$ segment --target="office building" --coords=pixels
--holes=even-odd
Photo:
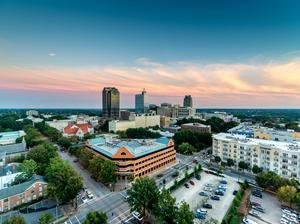
[[[118,179],[126,179],[137,178],[149,175],[150,174],[169,165],[176,163],[176,153],[173,141],[165,137],[163,137],[156,139],[144,139],[122,140],[114,140],[112,141],[103,137],[88,140],[86,144],[87,148],[95,155],[115,162],[117,167],[117,171],[116,173]]]
[[[171,118],[166,116],[160,116],[160,127],[164,128],[169,127],[171,122]]]
[[[124,131],[128,129],[129,128],[145,128],[149,127],[160,126],[160,116],[153,113],[140,114],[136,113],[130,113],[129,118],[128,120],[115,120],[109,121],[109,132],[113,132],[115,133],[118,131]]]
[[[266,171],[272,171],[281,176],[287,178],[291,178],[300,179],[300,142],[293,142],[293,143],[259,139],[252,138],[248,138],[244,135],[238,135],[227,133],[220,133],[213,136],[213,155],[218,156],[225,162],[229,159],[234,160],[237,168],[239,162],[243,161],[249,164],[249,169],[256,165]]]
[[[120,108],[120,94],[117,88],[113,87],[104,87],[103,91],[102,92],[102,101],[103,117],[108,118],[112,118],[114,119],[119,118]]]
[[[123,120],[129,120],[129,117],[131,113],[134,113],[127,110],[121,110],[120,113],[120,119]]]
[[[206,125],[199,123],[185,123],[187,124],[182,124],[181,126],[181,130],[184,131],[192,131],[204,133],[211,133],[211,127],[210,125]]]
[[[188,107],[192,108],[193,106],[192,96],[190,95],[185,95],[184,99],[183,104],[184,107]]]
[[[136,94],[135,97],[135,112],[138,113],[146,113],[148,110],[149,105],[148,104],[148,98],[147,93],[144,88],[141,94]]]

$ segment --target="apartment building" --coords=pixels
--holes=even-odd
[[[211,133],[211,127],[210,125],[206,125],[199,123],[185,123],[187,124],[182,124],[181,126],[181,130],[186,131],[192,131],[204,133]]]
[[[117,175],[118,179],[126,179],[137,178],[149,175],[150,174],[169,165],[176,163],[176,152],[174,148],[174,144],[172,140],[165,137],[163,137],[156,139],[142,139],[124,140],[110,139],[103,137],[87,140],[86,147],[95,155],[115,162],[117,166]]]
[[[39,198],[43,196],[47,187],[47,183],[42,176],[35,175],[37,176],[33,176],[30,180],[23,183],[5,188],[1,190],[0,191],[0,212],[3,212],[8,211],[19,205],[30,202],[31,201]]]
[[[262,168],[267,171],[272,171],[283,177],[287,178],[291,178],[300,179],[300,142],[295,142],[291,143],[260,139],[248,138],[244,135],[238,135],[227,133],[220,133],[213,136],[213,156],[219,156],[225,163],[229,158],[232,159],[236,162],[236,166],[241,160],[247,163],[252,167],[256,165]]]

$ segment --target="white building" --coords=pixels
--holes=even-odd
[[[17,176],[22,173],[20,172],[18,172],[17,169],[20,164],[18,163],[11,163],[4,166],[0,167],[0,190],[5,188],[9,187],[16,177]]]
[[[50,125],[49,126],[54,128],[60,131],[61,132],[63,132],[63,129],[68,126],[69,122],[71,122],[74,120],[68,119],[64,120],[60,120],[46,121],[46,124]]]
[[[237,135],[226,133],[220,133],[213,136],[213,155],[218,156],[225,162],[229,159],[233,159],[237,165],[241,161],[248,163],[252,168],[255,164],[259,167],[263,168],[263,170],[272,171],[283,177],[287,178],[291,178],[300,179],[300,142],[295,142],[291,143],[260,139],[248,138],[244,135]]]
[[[160,116],[155,114],[156,113],[138,114],[133,113],[135,114],[130,114],[129,119],[128,121],[124,120],[115,120],[109,121],[109,132],[125,131],[126,130],[129,128],[145,128],[149,127],[160,126]]]
[[[39,114],[40,113],[36,110],[28,110],[30,111],[26,111],[26,116],[38,116]]]

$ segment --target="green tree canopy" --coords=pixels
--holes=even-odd
[[[12,217],[7,220],[2,223],[4,224],[26,224],[26,223],[25,219],[21,216],[14,216]]]
[[[42,224],[50,224],[51,222],[54,218],[52,214],[53,213],[43,213],[39,218],[39,222],[37,223]]]
[[[41,144],[34,147],[28,152],[27,157],[28,160],[32,159],[33,160],[37,163],[37,173],[41,175],[45,174],[45,171],[48,166],[50,162],[50,159],[58,156],[57,152],[55,151],[57,150],[55,146],[51,144],[47,143],[43,143],[45,144]]]
[[[38,167],[37,163],[32,159],[28,159],[30,160],[24,160],[22,164],[21,165],[21,172],[25,173],[25,175],[29,178],[33,176],[36,172]]]
[[[196,151],[194,147],[190,144],[185,142],[183,143],[181,143],[178,147],[177,152],[178,152],[185,155],[191,155]]]
[[[82,179],[70,164],[66,161],[64,161],[58,157],[54,157],[56,158],[52,158],[48,167],[46,170],[46,176],[49,184],[47,190],[49,195],[57,199],[62,202],[68,202],[74,199],[83,187]]]
[[[132,185],[132,188],[128,190],[128,195],[129,197],[127,201],[131,207],[132,210],[140,212],[144,218],[146,216],[146,212],[150,212],[149,213],[154,215],[157,210],[159,197],[160,193],[156,185],[155,179],[151,179],[147,177],[143,178],[140,178],[136,180],[135,181]]]
[[[256,165],[255,164],[252,168],[252,172],[255,174],[256,174],[260,173],[264,170]]]
[[[249,168],[249,164],[243,161],[241,161],[238,163],[238,167],[243,170],[248,169]]]
[[[228,167],[231,167],[235,165],[235,163],[233,159],[228,158],[226,164]]]
[[[90,211],[87,215],[85,220],[84,220],[83,224],[106,224],[107,222],[108,217],[107,217],[106,213],[104,213],[96,211]]]
[[[280,201],[285,202],[290,206],[295,202],[296,202],[297,194],[297,189],[293,186],[283,186],[279,188],[277,193],[277,197]]]
[[[158,205],[158,219],[161,223],[170,224],[176,224],[176,219],[173,217],[176,217],[178,208],[177,207],[175,203],[176,203],[176,199],[172,197],[169,191],[165,189],[163,189],[160,195]]]
[[[182,202],[178,210],[176,217],[176,223],[179,224],[193,224],[194,216],[193,212],[191,211],[189,206],[186,202]]]
[[[65,149],[69,149],[70,145],[71,147],[71,143],[70,139],[69,139],[66,137],[62,137],[58,139],[58,143],[61,147]]]

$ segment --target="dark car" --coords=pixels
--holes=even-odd
[[[220,200],[220,197],[216,195],[212,196],[211,195],[211,200]]]
[[[262,198],[262,193],[259,191],[254,191],[253,190],[252,195],[256,197]]]
[[[203,203],[203,208],[212,209],[212,205],[207,203],[205,203],[204,205]]]
[[[78,159],[74,159],[73,162],[76,163],[78,162]]]
[[[207,196],[209,195],[205,192],[199,192],[199,195],[202,196]]]
[[[263,213],[265,212],[265,209],[260,206],[252,206],[252,209],[256,210]]]
[[[191,185],[195,185],[195,184],[191,179],[189,182]]]
[[[199,161],[195,159],[194,158],[193,163],[197,164],[198,162]]]
[[[224,196],[224,192],[219,190],[218,190],[216,191],[215,192],[216,195]]]
[[[199,174],[194,177],[198,180],[201,180],[201,176]]]
[[[220,180],[220,184],[227,184],[227,181],[225,180]]]
[[[233,191],[233,195],[235,195],[239,192],[236,190],[235,190]]]
[[[158,173],[157,178],[159,178],[163,177],[163,174],[159,174]]]
[[[186,183],[183,185],[187,188],[189,188],[189,187],[188,183]]]

